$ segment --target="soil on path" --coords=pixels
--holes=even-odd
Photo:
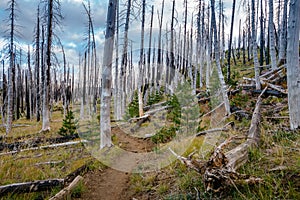
[[[118,171],[108,167],[107,169],[101,170],[92,171],[88,173],[84,176],[84,180],[85,190],[80,199],[85,200],[85,199],[90,200],[123,200],[132,199],[128,195],[130,173]],[[117,145],[121,147],[122,149],[136,153],[147,152],[151,151],[154,145],[149,139],[142,139],[131,136],[123,132],[120,128],[117,127],[112,129],[112,133],[117,139]]]

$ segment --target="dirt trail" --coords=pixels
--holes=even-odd
[[[99,170],[90,172],[85,175],[84,178],[85,191],[80,199],[85,200],[85,199],[90,200],[126,200],[131,198],[127,196],[127,190],[129,187],[129,181],[130,173],[122,172],[111,168],[107,168],[102,171]],[[152,150],[153,144],[149,139],[141,139],[134,137],[128,135],[118,128],[112,128],[112,134],[116,136],[118,145],[123,149],[129,151],[136,153],[144,152],[148,152]]]

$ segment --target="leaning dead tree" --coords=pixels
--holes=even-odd
[[[239,174],[236,170],[240,168],[244,164],[248,161],[248,154],[251,148],[255,148],[258,146],[260,139],[260,126],[261,116],[260,109],[262,101],[262,96],[268,87],[266,87],[258,98],[252,117],[251,124],[247,136],[246,141],[241,144],[233,149],[225,153],[224,152],[225,147],[232,141],[231,137],[216,148],[213,154],[207,163],[206,169],[204,175],[205,185],[207,191],[218,191],[222,189],[227,186],[235,184],[248,183],[250,184],[260,182],[262,181],[262,179],[251,177],[247,175]]]
[[[202,174],[203,174],[206,191],[220,192],[229,186],[235,186],[241,184],[253,184],[264,181],[259,178],[252,177],[248,175],[238,173],[237,170],[244,164],[248,161],[248,155],[250,150],[257,147],[259,143],[260,139],[260,126],[261,116],[260,109],[262,101],[262,96],[268,87],[266,87],[262,92],[258,98],[252,117],[251,125],[247,134],[245,141],[233,149],[225,153],[225,149],[234,139],[234,137],[229,138],[222,143],[216,148],[208,161],[204,163],[180,156],[171,150],[172,153],[184,164]]]

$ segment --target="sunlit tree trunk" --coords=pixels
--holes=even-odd
[[[294,130],[300,127],[300,77],[299,54],[299,42],[300,20],[300,0],[290,0],[290,8],[288,24],[287,48],[287,71],[288,93],[289,114],[290,116],[290,126],[292,130]]]
[[[139,69],[138,87],[138,93],[139,111],[139,115],[141,118],[144,114],[143,109],[143,85],[144,73],[144,69],[145,65],[144,64],[144,39],[145,15],[145,10],[146,4],[145,0],[143,0],[142,7],[142,16],[141,31],[141,35],[140,52]]]
[[[11,22],[10,27],[10,39],[9,54],[10,64],[8,72],[8,83],[7,102],[7,114],[6,129],[6,133],[7,135],[11,132],[13,116],[13,75],[14,77],[13,70],[15,64],[14,61],[14,41],[15,21],[15,1],[13,0],[11,0],[10,5],[10,18]]]
[[[119,87],[120,83],[119,76],[119,0],[117,0],[116,11],[116,27],[115,46],[115,68],[114,87],[114,116],[116,120],[121,120],[121,103],[120,105],[121,99],[121,88]]]
[[[186,70],[187,72],[188,54],[186,49],[187,45],[187,16],[188,16],[187,11],[188,13],[187,8],[188,10],[187,5],[187,0],[184,0],[184,10],[185,8],[184,15],[184,31],[183,35],[184,33],[183,40],[183,47],[182,64],[182,70],[184,75],[186,76],[187,73]]]
[[[46,52],[45,77],[44,84],[43,103],[43,116],[42,131],[46,131],[50,130],[50,115],[49,107],[50,87],[50,79],[51,59],[51,48],[52,42],[53,14],[53,0],[48,0],[47,11],[48,11],[47,22],[47,31],[46,48]]]
[[[35,63],[36,85],[36,117],[37,121],[40,121],[40,72],[39,74],[40,70],[40,21],[39,8],[38,6],[37,15],[36,33],[35,50]]]
[[[121,71],[120,78],[120,91],[122,91],[121,94],[121,114],[122,116],[125,112],[125,108],[127,95],[126,93],[127,83],[126,81],[127,77],[128,57],[128,32],[130,23],[131,7],[131,0],[128,0],[127,3],[127,7],[125,23],[124,34],[124,42],[122,54],[121,68],[120,71]]]
[[[153,4],[151,8],[151,13],[150,28],[149,41],[147,57],[147,76],[148,82],[150,89],[150,94],[152,91],[152,87],[154,86],[153,84],[154,79],[152,78],[154,74],[153,75],[153,71],[151,65],[151,54],[152,48],[151,50],[152,42],[153,26],[154,7]]]
[[[115,24],[116,10],[117,0],[109,0],[107,16],[106,28],[105,41],[103,58],[102,79],[101,103],[100,114],[100,138],[101,136],[100,144],[100,148],[109,147],[112,145],[111,136],[110,112],[111,96],[112,71],[113,45],[114,47]]]
[[[280,65],[285,62],[286,57],[287,39],[287,8],[288,0],[284,0],[284,6],[282,19],[280,31],[280,40],[279,57],[278,61],[279,65]]]
[[[158,42],[157,59],[157,63],[156,80],[156,87],[160,86],[159,85],[159,81],[161,77],[162,67],[162,46],[161,48],[162,44],[161,45],[162,41],[162,27],[164,11],[164,0],[162,2],[162,6],[161,13],[159,17],[159,29]]]
[[[255,20],[255,0],[252,0],[252,5],[251,3],[252,11],[251,21],[252,29],[252,36],[251,34],[252,42],[252,47],[254,63],[255,75],[256,89],[259,90],[261,89],[261,86],[259,76],[260,71],[259,69],[259,65],[257,49],[256,35],[257,29],[256,31]]]
[[[209,93],[210,89],[210,79],[211,63],[212,45],[212,26],[208,21],[207,33],[206,46],[207,49],[206,54],[206,89]],[[209,22],[209,20],[210,16],[209,7],[208,5],[208,9],[207,16]]]
[[[200,0],[198,5],[197,22],[197,28],[196,45],[196,55],[195,66],[195,70],[194,85],[195,87],[193,92],[196,94],[197,82],[198,76],[200,76],[199,79],[200,84],[200,88],[202,87],[202,83],[201,85],[202,80],[201,75],[202,77],[202,51],[200,50],[201,38],[201,2]],[[200,57],[200,61],[199,63],[199,59]]]

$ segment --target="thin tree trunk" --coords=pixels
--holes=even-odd
[[[252,14],[251,18],[252,30],[252,43],[253,55],[254,63],[255,73],[256,89],[259,90],[261,89],[261,86],[259,76],[259,72],[260,72],[259,68],[259,64],[257,52],[256,31],[255,20],[255,0],[252,0]]]
[[[46,56],[45,75],[44,85],[43,104],[43,116],[42,131],[46,131],[50,130],[50,114],[49,108],[50,88],[50,81],[51,57],[52,36],[52,32],[53,14],[53,0],[49,0],[47,6],[48,6],[47,10],[48,10],[47,30],[46,52]]]
[[[261,8],[260,23],[260,66],[263,66],[264,60],[264,42],[265,44],[264,39],[264,22],[263,7],[262,0],[261,1]]]
[[[287,38],[287,8],[288,0],[284,0],[284,7],[282,19],[280,32],[281,32],[280,36],[280,40],[279,57],[278,61],[279,65],[280,65],[284,63],[286,58]]]
[[[210,89],[210,79],[211,63],[212,46],[212,23],[211,25],[208,21],[207,35],[207,39],[206,43],[207,48],[206,65],[206,89],[209,93]],[[209,7],[208,5],[208,9],[207,16],[209,22],[210,16]]]
[[[187,72],[188,54],[186,49],[187,43],[187,8],[188,10],[187,5],[187,0],[184,0],[184,9],[185,7],[184,16],[184,28],[183,45],[183,54],[182,59],[183,57],[182,66],[182,70],[185,77]]]
[[[33,115],[33,106],[32,99],[33,101],[32,94],[33,93],[32,90],[34,87],[33,88],[32,77],[31,64],[30,55],[30,47],[28,44],[28,71],[29,87],[29,101],[30,115],[30,119],[32,119]]]
[[[149,80],[148,79],[148,83],[149,83],[151,87],[153,83],[153,79],[150,77],[152,76],[151,69],[151,54],[152,48],[151,50],[152,42],[153,26],[153,21],[154,11],[154,7],[152,4],[151,8],[151,12],[150,27],[149,43],[148,47],[147,62],[147,76]]]
[[[15,1],[13,0],[11,0],[11,10],[10,17],[11,15],[10,34],[10,63],[8,75],[8,89],[7,108],[7,112],[6,131],[6,135],[10,134],[12,126],[13,114],[13,79],[14,73],[13,75],[14,61],[14,55],[13,51],[14,47],[14,32],[15,26],[14,28],[15,18]]]
[[[126,89],[127,87],[126,82],[127,76],[128,58],[128,33],[130,21],[131,9],[131,0],[128,0],[127,4],[127,8],[125,24],[124,33],[124,42],[122,55],[121,68],[121,75],[120,80],[121,78],[120,85],[121,90],[122,88],[121,97],[121,114],[122,116],[125,112],[126,98]]]
[[[170,40],[170,57],[169,74],[169,79],[168,77],[169,82],[168,83],[170,87],[173,80],[174,80],[175,70],[175,66],[174,45],[174,39],[175,41],[174,32],[174,27],[175,11],[175,0],[173,0],[172,7],[171,25]]]
[[[40,18],[39,12],[39,8],[38,6],[37,15],[36,33],[36,41],[35,58],[35,64],[36,82],[36,117],[37,121],[40,121],[40,76],[39,70],[40,72],[40,21],[39,16]]]
[[[238,41],[237,56],[238,61],[240,58],[240,51],[241,37],[241,18],[239,21],[239,30]]]
[[[162,5],[161,16],[159,18],[159,29],[158,44],[157,61],[157,71],[156,76],[157,74],[156,79],[156,87],[160,86],[159,85],[159,81],[161,77],[162,67],[162,51],[161,46],[162,40],[161,42],[162,34],[162,26],[164,11],[164,0],[162,1]]]
[[[243,48],[242,46],[243,50],[242,48],[243,54],[243,63],[245,66],[246,62],[246,46],[245,42],[246,44],[245,40],[246,40],[245,30],[243,30],[243,40],[242,38],[243,44]]]
[[[141,35],[140,52],[139,69],[138,87],[138,93],[139,111],[139,115],[141,118],[144,114],[143,109],[143,90],[144,68],[144,36],[145,18],[145,10],[146,4],[145,0],[143,0],[142,7],[142,16],[141,31]]]
[[[231,76],[231,66],[230,62],[231,56],[232,43],[233,35],[234,17],[235,13],[235,8],[236,0],[233,0],[232,9],[231,27],[230,30],[230,37],[228,47],[228,52],[227,69],[227,81],[229,81]]]
[[[114,87],[114,116],[116,120],[121,120],[121,103],[120,105],[121,99],[121,88],[118,86],[120,85],[119,78],[119,14],[119,0],[117,0],[116,11],[116,28],[115,47],[115,68]]]
[[[228,97],[227,93],[227,89],[222,72],[220,61],[220,56],[218,40],[217,35],[217,29],[215,15],[215,0],[211,0],[212,21],[212,24],[214,32],[214,45],[215,57],[218,73],[219,78],[221,85],[221,91],[223,98],[226,111],[227,114],[230,115],[230,106]]]
[[[274,27],[273,16],[273,0],[269,0],[269,31],[270,45],[270,49],[271,65],[273,70],[275,70],[277,67],[276,58],[275,41]]]

